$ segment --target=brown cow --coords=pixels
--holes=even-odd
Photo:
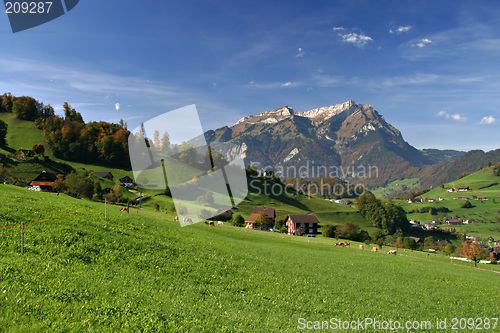
[[[373,252],[377,252],[378,250],[378,248],[377,247],[373,247],[372,250]]]
[[[396,255],[397,253],[397,251],[395,250],[391,250],[386,253],[388,254],[392,254]]]
[[[359,249],[362,250],[364,250],[364,246],[361,244],[360,246],[359,244]]]
[[[179,220],[178,216],[175,216],[174,219],[175,222],[178,222]]]
[[[217,224],[219,226],[223,226],[224,224],[224,222],[220,221],[218,221]]]
[[[127,211],[127,207],[123,207],[119,210],[122,211]]]
[[[205,224],[210,225],[214,225],[214,221],[210,221],[206,220],[208,221],[204,221]]]

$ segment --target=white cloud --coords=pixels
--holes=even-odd
[[[305,55],[305,51],[300,47],[298,49],[298,55],[297,53],[296,57],[303,57]]]
[[[438,112],[438,116],[443,117],[447,119],[451,119],[456,121],[460,121],[463,122],[469,119],[462,115],[457,113],[451,114],[443,110],[442,110]]]
[[[491,125],[496,124],[497,120],[491,115],[489,116],[487,116],[483,117],[479,124],[482,125]]]
[[[372,41],[372,38],[362,33],[350,32],[352,33],[342,34],[337,34],[342,38],[342,42],[350,43],[358,47],[362,47],[366,45],[367,43]]]
[[[432,43],[432,40],[431,40],[427,38],[422,38],[424,39],[421,39],[416,43],[412,45],[416,47],[422,48]]]
[[[341,31],[345,29],[342,27],[335,27],[334,26],[333,31]]]
[[[293,87],[298,85],[294,82],[289,81],[287,82],[286,82],[280,85],[283,87]]]
[[[273,89],[285,87],[296,87],[302,84],[295,82],[290,81],[284,82],[274,82],[262,83],[258,83],[253,80],[246,85],[246,87],[256,88]]]
[[[396,28],[390,28],[389,33],[394,34],[399,34],[404,33],[409,31],[414,27],[410,25],[406,26],[400,26]]]
[[[117,111],[120,110],[120,103],[115,103],[115,108]]]

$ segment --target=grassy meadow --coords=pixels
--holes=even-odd
[[[370,317],[379,320],[419,321],[452,318],[498,317],[496,300],[493,296],[498,289],[498,274],[450,263],[446,260],[388,255],[384,252],[373,253],[366,249],[334,247],[335,239],[297,237],[232,227],[198,224],[182,228],[166,214],[149,208],[127,214],[119,211],[119,207],[108,206],[108,220],[104,219],[104,204],[48,193],[34,192],[8,185],[0,185],[0,226],[16,225],[25,220],[25,254],[20,254],[20,228],[0,227],[0,327],[7,332],[51,331],[238,332],[254,331],[287,332],[297,331],[299,317],[310,321],[336,318],[347,320]],[[30,223],[69,212],[73,213],[35,224]],[[443,332],[434,327],[427,332]],[[373,328],[359,331],[374,332]]]

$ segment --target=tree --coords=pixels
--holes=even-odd
[[[461,208],[472,208],[473,206],[470,201],[466,200],[461,206]]]
[[[455,246],[452,244],[447,244],[444,249],[445,253],[448,255],[450,255],[454,253],[455,251]]]
[[[160,148],[162,153],[168,153],[170,146],[170,138],[168,133],[166,132],[165,131],[160,141]]]
[[[361,240],[360,237],[360,228],[358,224],[350,222],[347,222],[347,223],[341,226],[336,228],[335,232],[336,238],[346,239],[353,240]]]
[[[435,249],[436,245],[435,244],[435,240],[433,236],[429,236],[424,239],[424,248],[427,249]]]
[[[33,150],[36,154],[44,156],[45,148],[43,144],[36,144],[33,146]]]
[[[258,214],[254,221],[254,224],[260,225],[260,229],[262,230],[262,227],[267,226],[269,226],[271,222],[271,220],[267,218],[264,212],[262,212]]]
[[[403,240],[404,247],[410,249],[414,250],[417,249],[417,245],[416,241],[412,238],[408,237],[404,237]]]
[[[462,243],[462,248],[460,249],[463,254],[464,255],[470,259],[474,261],[474,267],[477,267],[477,262],[482,259],[486,259],[488,256],[488,251],[480,246],[480,244],[475,241],[473,242],[467,242],[467,241]]]
[[[211,191],[207,191],[204,196],[204,203],[209,206],[213,205],[214,203],[214,199],[213,195]]]
[[[67,187],[67,191],[72,195],[86,198],[91,198],[93,193],[93,184],[92,180],[87,177],[77,175],[77,174],[73,172],[66,176],[65,182]]]
[[[393,244],[391,245],[394,247],[399,248],[397,249],[401,248],[405,247],[405,246],[403,242],[403,238],[401,237],[397,237]]]
[[[121,200],[122,196],[121,190],[122,188],[120,184],[121,183],[117,181],[114,186],[112,191],[116,202],[119,202]]]
[[[6,139],[8,124],[1,120],[0,121],[0,146],[5,145],[6,145]]]
[[[233,217],[232,221],[233,225],[238,226],[243,226],[245,221],[243,217],[239,214],[237,214]]]
[[[335,232],[337,228],[336,226],[332,225],[327,225],[322,228],[322,233],[323,237],[335,238]]]

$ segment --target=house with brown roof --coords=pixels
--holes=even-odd
[[[252,214],[245,220],[246,226],[246,228],[251,229],[263,229],[267,230],[269,226],[263,226],[258,223],[255,223],[255,222],[259,216],[263,213],[265,217],[269,220],[271,225],[274,225],[275,220],[276,216],[275,210],[274,208],[256,207],[252,210]]]
[[[470,191],[470,188],[467,186],[460,186],[462,187],[458,187],[458,191],[460,192],[461,191]]]
[[[252,209],[252,214],[258,214],[262,212],[264,212],[265,216],[269,219],[274,223],[275,221],[276,215],[275,210],[274,208],[256,207]]]
[[[449,225],[457,225],[462,224],[461,221],[457,218],[451,218],[453,219],[449,219],[445,222]]]
[[[285,224],[288,230],[288,235],[297,235],[302,236],[315,237],[319,234],[318,229],[320,222],[315,214],[291,214],[286,217]]]
[[[53,187],[57,178],[57,176],[44,170],[44,171],[40,174],[32,181],[29,184],[30,187],[39,186],[42,191],[53,191]]]

